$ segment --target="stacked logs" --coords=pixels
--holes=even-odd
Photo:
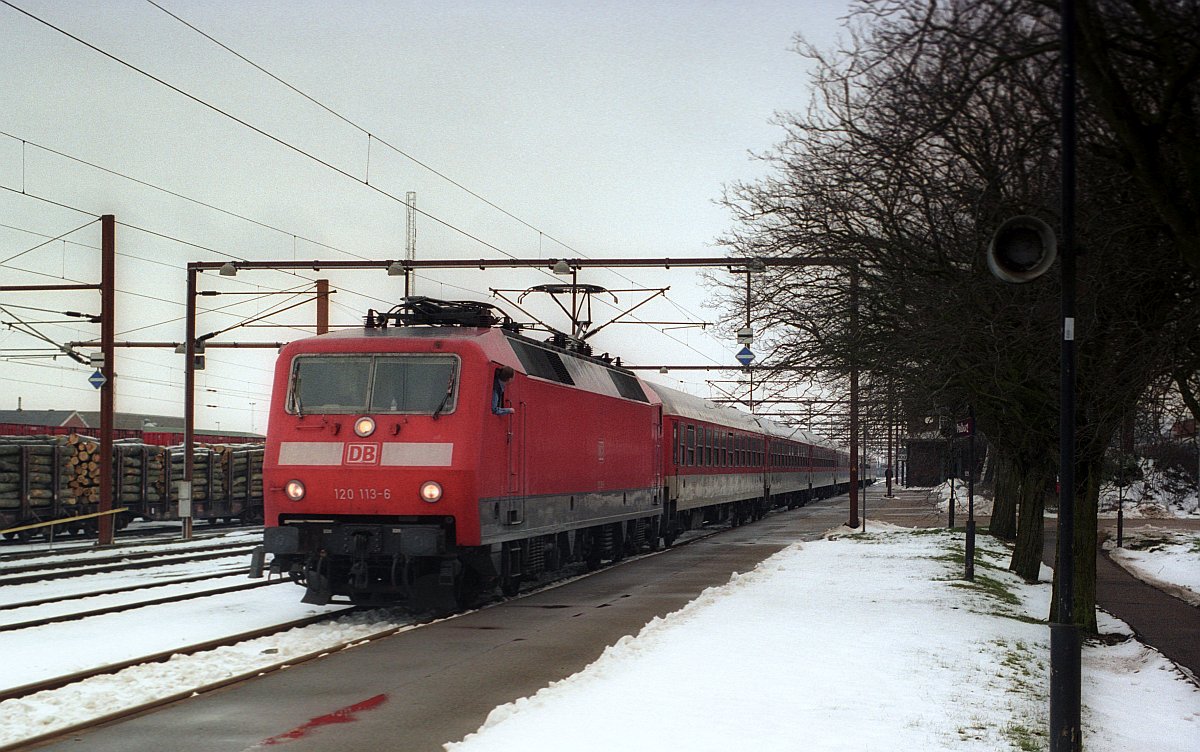
[[[24,436],[20,437],[0,437],[0,510],[20,509],[24,500],[30,508],[54,507],[56,498],[63,505],[73,505],[76,499],[69,491],[70,472],[65,463],[70,453],[63,448],[66,437],[46,436]]]
[[[66,436],[28,436],[0,437],[0,529],[18,520],[52,518],[96,511],[100,500],[100,441],[77,433]],[[185,458],[183,446],[164,447],[144,444],[136,439],[124,439],[113,442],[113,504],[130,508],[125,518],[177,519],[178,481],[185,479]],[[262,510],[262,445],[197,445],[194,452],[193,503],[202,502],[202,517],[247,517],[247,510]]]
[[[245,444],[241,445],[217,445],[212,448],[221,453],[227,465],[227,479],[230,485],[229,494],[235,499],[254,499],[261,500],[263,496],[263,477],[262,470],[264,447],[260,444]]]

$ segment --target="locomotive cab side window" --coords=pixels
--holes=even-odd
[[[301,414],[344,414],[363,413],[446,414],[454,411],[457,397],[458,357],[442,355],[384,355],[366,356],[319,355],[298,357],[294,360],[288,403],[289,412]]]

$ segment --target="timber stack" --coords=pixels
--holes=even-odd
[[[100,441],[91,437],[72,434],[65,436],[24,436],[0,437],[0,530],[21,525],[97,512],[100,500]],[[179,482],[186,478],[183,446],[164,447],[144,444],[135,439],[121,439],[113,444],[113,507],[129,508],[117,517],[118,528],[138,517],[154,520],[178,520]],[[225,519],[262,520],[262,444],[195,446],[192,482],[192,518],[212,520]],[[78,531],[95,528],[94,519],[77,525]]]
[[[19,437],[0,437],[0,515],[18,513],[23,509],[60,508],[75,506],[76,498],[69,488],[71,472],[66,463],[70,453],[64,446],[66,437],[50,436],[23,436]]]

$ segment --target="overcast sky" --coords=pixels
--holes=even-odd
[[[117,215],[118,341],[180,341],[187,262],[227,259],[400,258],[405,249],[405,192],[418,194],[417,258],[699,256],[720,254],[713,241],[731,222],[717,202],[725,185],[762,174],[764,166],[749,157],[781,139],[772,114],[807,105],[807,62],[792,50],[796,33],[827,47],[835,44],[846,0],[646,2],[199,2],[155,0],[159,5],[333,110],[324,110],[145,0],[10,0],[60,31],[0,4],[0,187],[0,285],[99,281],[99,214]],[[353,324],[369,307],[387,309],[403,294],[399,280],[378,272],[243,273],[233,280],[203,275],[201,289],[246,294],[204,298],[199,333],[222,329],[292,298],[261,293],[304,288],[319,276],[332,279],[334,324]],[[63,359],[4,359],[50,345],[4,326],[0,331],[0,409],[98,409],[98,393],[86,383],[90,369]],[[197,401],[200,427],[263,431],[274,351],[211,351]],[[620,325],[596,335],[595,345],[631,363],[733,363],[737,345],[696,328],[663,329]],[[118,411],[182,415],[182,357],[168,350],[118,350]],[[579,281],[617,288],[670,286],[669,301],[638,309],[644,321],[715,321],[694,272],[584,272]],[[486,299],[489,288],[520,289],[554,280],[535,272],[470,272],[434,274],[417,282],[420,295]],[[0,321],[59,321],[62,309],[99,313],[98,294],[0,293]],[[97,339],[99,326],[45,323],[33,326],[55,343]],[[287,341],[310,330],[242,327],[218,340]],[[710,397],[705,379],[722,375],[678,372],[654,379]],[[312,327],[315,307],[309,303],[270,320]],[[530,308],[557,325],[550,307],[530,300]],[[626,309],[645,296],[621,294]],[[597,307],[596,319],[605,321],[616,311]]]

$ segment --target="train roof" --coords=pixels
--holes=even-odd
[[[661,400],[665,413],[836,450],[844,449],[825,438],[799,428],[789,427],[743,411],[639,378],[616,362],[559,347],[549,342],[541,342],[498,327],[472,326],[403,325],[399,326],[348,329],[299,340],[286,347],[285,352],[297,343],[320,341],[330,342],[351,339],[390,339],[411,338],[434,339],[477,339],[490,356],[502,361],[508,361],[495,348],[519,355],[519,349],[532,347],[553,352],[559,355],[570,379],[564,382],[595,392],[645,401],[641,396],[630,392],[638,384],[652,403],[655,397]],[[521,361],[511,364],[540,377],[562,381],[564,377],[548,367],[541,373],[529,371]],[[598,375],[601,370],[624,375],[629,378],[613,377],[613,384]],[[500,344],[507,341],[508,347]]]
[[[285,348],[285,356],[300,350],[312,352],[346,352],[347,343],[357,343],[367,339],[375,342],[367,348],[391,349],[385,342],[405,339],[468,340],[495,362],[511,366],[521,373],[605,396],[624,398],[650,404],[657,404],[657,395],[631,371],[622,367],[617,360],[592,355],[534,339],[497,327],[451,326],[420,326],[367,327],[362,329],[349,329],[296,341]]]
[[[792,440],[831,449],[841,449],[837,445],[808,431],[782,425],[758,416],[751,415],[740,410],[654,383],[643,381],[644,386],[657,394],[662,401],[666,413],[776,437]]]

